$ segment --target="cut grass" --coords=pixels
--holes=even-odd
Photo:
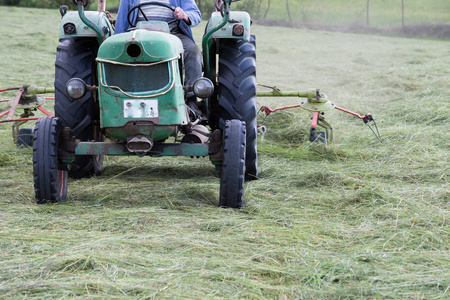
[[[335,142],[327,147],[307,142],[310,113],[300,110],[277,111],[266,123],[269,131],[259,143],[260,180],[245,184],[245,207],[240,210],[217,209],[219,184],[209,159],[106,157],[102,176],[80,180],[70,180],[68,201],[62,204],[37,206],[34,201],[31,150],[13,146],[9,124],[0,125],[0,293],[0,299],[46,298],[113,299],[182,298],[325,298],[385,298],[446,299],[450,293],[449,228],[449,190],[448,175],[450,96],[447,86],[450,79],[448,42],[344,34],[275,27],[254,26],[251,31],[257,36],[258,82],[288,90],[320,88],[338,105],[362,113],[371,112],[377,121],[384,143],[379,143],[362,121],[336,111],[326,113],[325,117],[334,127]],[[0,88],[25,84],[52,85],[59,14],[52,10],[2,8],[2,17],[12,26],[0,26],[0,32],[10,38],[0,40],[4,63],[0,67]],[[299,103],[297,98],[260,98],[258,103],[274,107]],[[35,31],[45,32],[37,45],[29,35]],[[20,25],[13,20],[30,20],[38,16],[40,20]],[[199,42],[203,26],[194,31]],[[30,68],[37,56],[39,66]]]

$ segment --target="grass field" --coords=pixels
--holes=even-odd
[[[366,25],[367,0],[306,0],[296,1],[290,0],[289,5],[292,22],[297,23],[309,23],[331,25],[346,25],[353,24]],[[450,23],[450,2],[443,0],[409,0],[404,2],[404,24],[427,23]],[[369,20],[370,26],[379,27],[397,27],[402,25],[402,1],[381,0],[369,1]],[[285,0],[272,0],[266,17],[267,19],[282,20],[289,20]],[[263,17],[268,5],[268,0],[262,0],[262,4],[260,10],[260,15]]]
[[[289,0],[288,5],[293,23],[310,23],[332,25],[366,24],[366,18],[367,0]],[[405,24],[424,23],[450,23],[450,2],[446,0],[408,0],[404,2]],[[386,27],[401,26],[402,8],[402,1],[380,0],[371,0],[369,4],[370,25],[377,27]],[[270,7],[268,7],[269,0],[244,0],[233,4],[232,7],[237,7],[242,10],[246,10],[250,9],[253,18],[263,18],[267,10],[266,18],[273,20],[289,20],[285,0],[270,0]],[[106,0],[107,9],[117,8],[119,4],[120,0]],[[214,0],[208,1],[202,0],[203,7],[213,7]],[[95,8],[95,2],[90,6]],[[258,13],[258,4],[260,4],[259,9],[259,16]],[[206,18],[208,14],[204,13]]]
[[[59,298],[97,299],[224,298],[280,299],[447,299],[450,295],[450,196],[449,181],[450,51],[449,42],[325,32],[288,28],[255,26],[251,29],[257,38],[258,82],[288,90],[319,88],[338,105],[362,113],[372,112],[384,141],[380,143],[361,120],[336,111],[325,114],[334,129],[334,143],[325,147],[307,141],[310,114],[297,109],[276,113],[266,123],[268,131],[258,146],[261,179],[245,184],[245,208],[238,210],[217,208],[219,183],[209,159],[169,158],[106,158],[104,173],[99,177],[70,181],[68,201],[62,204],[37,206],[34,201],[31,150],[15,148],[8,123],[0,125],[0,299]],[[60,13],[56,10],[37,10],[0,7],[0,55],[0,88],[29,84],[52,86]],[[299,99],[260,98],[258,103],[272,107],[298,103]],[[198,42],[204,28],[203,24],[194,31]]]
[[[366,25],[367,2],[369,2],[369,20],[370,26],[383,28],[398,27],[402,26],[402,2],[404,6],[404,25],[423,24],[450,23],[450,2],[446,0],[409,0],[405,1],[379,0],[287,0],[243,0],[232,4],[233,9],[249,11],[254,19],[260,19],[289,21],[290,14],[292,23],[325,25],[352,26]],[[42,8],[58,7],[64,0],[20,0],[20,5],[24,6]],[[208,19],[213,8],[215,0],[196,0],[203,13],[204,19]],[[105,0],[107,10],[117,11],[121,0]],[[95,10],[97,6],[97,0],[92,0],[89,9]],[[73,0],[65,0],[65,3],[71,4]],[[9,1],[0,0],[0,5]],[[289,7],[289,14],[286,8]]]

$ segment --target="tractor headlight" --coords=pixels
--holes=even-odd
[[[86,84],[82,79],[76,78],[71,78],[66,84],[66,91],[67,95],[73,99],[77,100],[83,97],[86,93]]]
[[[237,24],[233,26],[233,31],[232,31],[234,36],[243,36],[245,31],[244,26],[240,24]]]
[[[202,77],[195,81],[195,82],[192,89],[193,93],[199,98],[204,99],[209,97],[213,94],[214,90],[214,86],[211,80],[207,78],[203,77]]]

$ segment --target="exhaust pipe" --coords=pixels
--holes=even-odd
[[[140,153],[144,153],[148,152],[152,149],[153,145],[153,141],[149,138],[144,137],[140,135],[138,135],[138,136],[130,138],[127,139],[127,148],[129,152]]]

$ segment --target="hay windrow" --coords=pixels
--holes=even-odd
[[[194,298],[309,299],[446,299],[450,293],[449,228],[449,115],[450,50],[445,42],[253,25],[252,32],[257,35],[258,81],[288,90],[319,88],[338,105],[362,113],[371,112],[375,117],[384,142],[380,143],[361,120],[335,111],[325,114],[334,129],[334,142],[326,147],[308,142],[310,113],[300,110],[277,112],[267,121],[268,133],[259,143],[259,163],[261,179],[245,184],[245,208],[238,210],[217,209],[219,183],[209,159],[106,157],[104,174],[97,177],[69,181],[68,201],[60,204],[37,206],[34,201],[31,155],[29,149],[17,149],[12,142],[10,126],[0,123],[0,299],[41,299],[45,298],[114,299]],[[15,26],[0,26],[2,57],[0,87],[24,84],[52,85],[57,34],[60,17],[56,10],[11,9],[1,6],[2,18]],[[298,104],[299,98],[283,99],[258,99],[259,104],[273,107]],[[30,30],[39,38],[38,44],[30,38]],[[199,41],[202,31],[199,27],[194,33]],[[31,20],[22,25],[15,20]]]

